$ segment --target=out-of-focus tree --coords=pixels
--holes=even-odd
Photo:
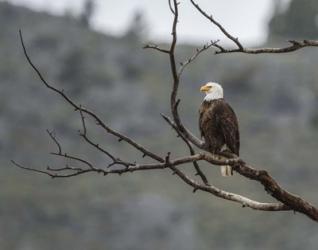
[[[82,25],[86,27],[90,27],[91,23],[91,20],[94,15],[95,9],[95,4],[94,0],[86,0],[84,3],[83,8],[81,14],[80,12],[79,20],[81,24]]]
[[[318,0],[292,0],[289,6],[285,11],[281,12],[281,5],[275,1],[275,9],[274,14],[269,24],[269,30],[270,38],[281,37],[291,39],[303,38],[308,39],[316,39],[318,35]]]
[[[85,60],[84,55],[80,49],[74,49],[66,54],[63,59],[63,66],[61,71],[59,75],[58,76],[59,81],[68,84],[71,89],[72,90],[70,90],[73,95],[79,95],[83,91],[83,87],[84,87],[87,79],[86,75],[87,69],[86,71]]]
[[[147,26],[143,12],[139,10],[137,10],[133,15],[132,19],[129,26],[128,27],[125,34],[124,33],[124,38],[128,39],[130,42],[135,43],[139,43],[145,40],[147,36]]]

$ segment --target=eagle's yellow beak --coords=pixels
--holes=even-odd
[[[202,92],[206,92],[210,90],[211,88],[211,86],[203,85],[202,87],[201,85],[200,91]]]

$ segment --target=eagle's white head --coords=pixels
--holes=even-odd
[[[208,82],[200,88],[200,91],[205,93],[206,95],[204,99],[204,100],[209,101],[218,99],[223,98],[223,89],[221,85],[217,83],[213,82]]]

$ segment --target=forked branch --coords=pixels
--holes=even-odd
[[[214,19],[212,15],[208,15],[197,3],[192,0],[190,0],[194,7],[206,18],[216,26],[217,26],[224,35],[236,44],[239,49],[243,49],[243,47],[241,43],[240,43],[238,38],[231,35],[219,22]]]
[[[80,111],[86,114],[95,120],[96,124],[103,128],[105,132],[106,132],[118,138],[119,141],[124,141],[126,142],[136,149],[141,152],[145,155],[151,158],[160,162],[164,162],[163,158],[147,149],[132,139],[113,129],[106,125],[98,115],[91,111],[86,108],[84,108],[80,105],[76,104],[65,92],[63,89],[61,90],[48,83],[44,78],[41,73],[33,63],[30,58],[25,47],[21,30],[19,30],[20,39],[23,49],[24,54],[28,62],[33,69],[35,71],[42,82],[46,87],[56,93],[60,96],[69,104],[73,107],[75,111]]]
[[[318,46],[318,42],[305,40],[301,42],[295,41],[291,41],[291,46],[279,49],[268,48],[258,49],[247,49],[218,22],[204,11],[192,0],[190,0],[193,5],[204,17],[208,19],[222,31],[224,35],[230,39],[238,47],[234,49],[226,49],[219,45],[218,41],[212,41],[201,48],[198,48],[195,53],[178,68],[175,50],[177,43],[177,28],[179,13],[177,0],[168,0],[170,10],[173,16],[172,33],[172,38],[169,49],[165,49],[155,45],[146,45],[145,48],[150,48],[162,53],[168,55],[172,77],[172,86],[170,96],[170,106],[172,119],[163,115],[163,117],[176,132],[179,137],[184,141],[190,151],[190,155],[178,158],[172,158],[170,152],[164,157],[148,149],[131,138],[109,127],[98,115],[76,103],[62,90],[58,89],[46,81],[40,72],[31,60],[27,52],[23,39],[21,31],[19,32],[24,54],[28,62],[37,74],[44,85],[50,90],[56,93],[77,112],[80,114],[82,129],[78,132],[85,142],[106,156],[111,161],[106,165],[101,167],[95,166],[88,160],[80,156],[71,155],[64,152],[60,143],[57,139],[54,133],[48,131],[49,136],[57,146],[57,152],[52,155],[68,159],[77,166],[66,165],[62,167],[56,168],[47,167],[46,170],[40,170],[30,167],[26,167],[14,161],[11,162],[19,168],[47,175],[53,178],[66,178],[80,175],[88,173],[94,173],[106,175],[113,174],[121,174],[139,171],[162,169],[169,169],[184,182],[193,188],[194,191],[200,190],[206,192],[223,199],[239,203],[244,207],[249,207],[253,209],[268,211],[281,211],[292,210],[297,211],[306,215],[313,220],[318,221],[318,209],[307,201],[283,189],[267,171],[263,170],[257,170],[236,156],[215,155],[205,151],[205,143],[190,132],[182,123],[178,110],[180,99],[178,99],[178,91],[180,83],[180,79],[185,68],[199,56],[203,52],[214,46],[219,50],[215,53],[227,53],[238,52],[254,54],[261,53],[281,53],[290,52],[304,47],[313,46]],[[231,165],[236,172],[245,177],[260,183],[269,194],[279,202],[276,203],[264,203],[252,200],[241,195],[222,190],[210,184],[197,163],[202,161],[207,162],[214,166]],[[106,132],[110,134],[134,148],[144,156],[146,156],[153,162],[149,163],[139,163],[132,161],[125,161],[116,156],[101,146],[88,136],[88,130],[85,122],[86,117],[92,119]],[[197,181],[180,170],[181,166],[189,163],[193,163],[197,173],[200,177],[201,181]],[[199,153],[195,152],[194,146],[202,150]]]
[[[291,52],[307,47],[318,47],[318,40],[304,40],[300,41],[294,40],[289,40],[290,45],[280,48],[272,48],[268,47],[260,48],[245,48],[239,40],[228,32],[214,17],[203,10],[194,0],[190,0],[193,6],[198,10],[201,15],[207,19],[213,24],[230,40],[237,46],[234,48],[228,49],[218,43],[218,42],[212,45],[218,49],[214,52],[217,54],[232,53],[259,54],[272,53],[287,53]]]
[[[267,171],[261,170],[257,170],[249,166],[241,159],[235,159],[238,161],[231,164],[234,170],[243,176],[247,177],[250,179],[260,182],[268,193],[277,200],[281,202],[291,209],[305,214],[314,220],[318,221],[318,209],[311,204],[305,201],[299,197],[288,192],[281,188],[273,178],[269,175]],[[178,8],[177,0],[174,0],[174,12],[173,10],[174,19],[172,27],[172,40],[169,54],[171,71],[173,80],[170,104],[173,120],[171,123],[178,132],[178,133],[182,134],[184,139],[189,141],[199,148],[204,150],[205,148],[204,142],[197,138],[189,131],[186,128],[182,123],[178,111],[178,106],[181,100],[177,98],[178,89],[180,82],[180,76],[177,72],[176,68],[175,49],[177,38]],[[239,41],[228,33],[221,24],[214,20],[212,16],[207,15],[193,0],[190,0],[195,7],[200,11],[202,15],[209,19],[213,23],[230,39],[236,44],[239,50],[243,50],[244,48]],[[211,45],[224,49],[215,42]]]

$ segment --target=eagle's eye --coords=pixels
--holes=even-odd
[[[212,86],[208,86],[207,89],[207,91],[212,91],[214,87]]]

